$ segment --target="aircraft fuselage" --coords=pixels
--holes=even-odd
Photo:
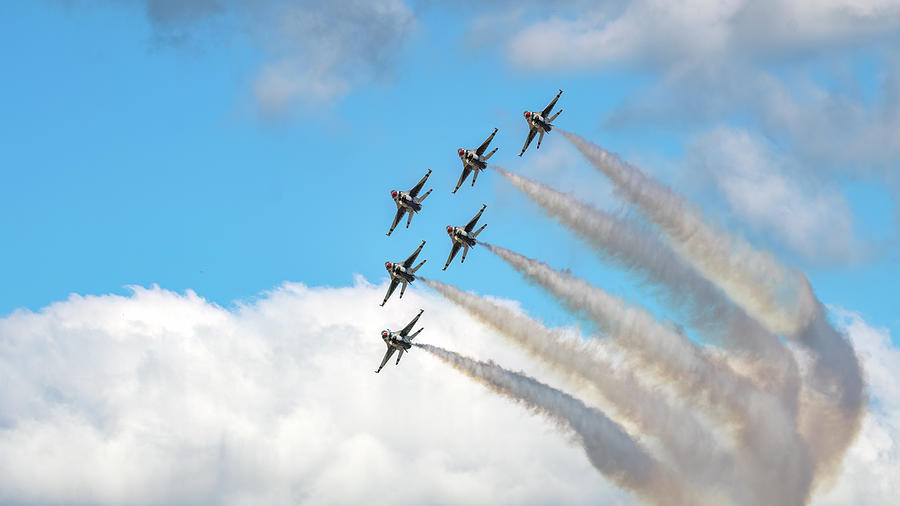
[[[406,341],[399,337],[395,337],[394,333],[388,330],[388,336],[383,338],[384,342],[390,347],[394,348],[398,350],[407,350],[411,349],[412,345],[411,343]]]
[[[416,201],[416,199],[410,196],[408,192],[398,192],[397,196],[392,194],[392,198],[398,206],[406,209],[411,212],[419,212],[422,208],[422,204]]]
[[[474,246],[477,242],[475,238],[470,233],[466,232],[464,227],[453,227],[447,232],[451,239],[455,243],[459,243],[466,246],[470,247]]]
[[[551,132],[552,125],[544,119],[540,112],[531,112],[530,116],[525,118],[530,128],[533,129],[543,130],[545,132]]]
[[[464,150],[462,154],[459,155],[464,165],[464,166],[479,170],[483,170],[487,167],[487,163],[484,158],[485,157],[480,156],[473,150]]]
[[[391,278],[396,280],[402,283],[406,283],[411,282],[415,280],[415,275],[411,271],[407,269],[401,264],[397,263],[393,263],[390,267],[386,267]]]

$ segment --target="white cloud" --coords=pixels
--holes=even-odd
[[[268,41],[264,45],[271,55],[272,61],[264,65],[255,81],[254,93],[261,111],[268,116],[282,115],[299,105],[313,105],[343,96],[355,85],[389,74],[393,58],[416,26],[416,21],[412,11],[400,0],[344,0],[339,2],[318,2],[300,1],[281,6],[257,22],[255,29],[257,39]]]
[[[420,339],[525,371],[544,380],[538,367],[458,309],[418,285],[383,308],[377,307],[385,288],[360,281],[351,288],[313,288],[291,283],[233,310],[225,310],[189,292],[183,295],[155,288],[135,288],[132,296],[74,296],[36,312],[18,311],[0,321],[0,483],[0,502],[258,504],[432,503],[519,504],[573,503],[632,504],[635,499],[609,485],[590,465],[583,452],[549,422],[490,392],[417,349],[376,376],[373,372],[384,350],[377,331],[404,325],[419,306],[425,309]],[[900,497],[893,480],[900,470],[900,385],[894,373],[900,366],[900,354],[885,331],[868,327],[858,314],[838,313],[867,370],[873,402],[859,439],[849,452],[837,485],[813,504],[896,504]]]
[[[900,350],[893,344],[888,330],[870,327],[858,313],[837,309],[840,324],[847,333],[858,353],[867,376],[871,398],[869,414],[863,421],[861,433],[844,460],[843,471],[834,488],[813,502],[814,506],[841,505],[885,505],[900,504],[900,489],[897,485],[897,478],[900,474],[900,380],[897,375],[900,365]]]
[[[131,0],[142,6],[155,30],[154,36],[164,42],[178,44],[210,38],[212,45],[221,46],[224,39],[246,35],[254,50],[259,52],[262,62],[253,82],[253,94],[259,114],[268,119],[288,116],[300,109],[329,104],[350,92],[354,87],[390,76],[395,57],[418,24],[414,12],[401,0],[339,0],[324,2],[309,0],[193,0]],[[65,2],[86,1],[82,0],[60,0]]]
[[[696,146],[709,143],[709,135],[694,136],[696,131],[739,125],[773,142],[788,162],[762,173],[728,174],[730,181],[719,181],[736,212],[761,231],[774,232],[779,240],[812,261],[828,263],[852,257],[861,248],[872,254],[885,237],[854,240],[848,206],[838,184],[860,177],[884,186],[895,197],[900,194],[900,178],[896,169],[900,159],[900,53],[900,0],[753,1],[747,0],[638,0],[630,3],[597,5],[573,3],[558,12],[539,16],[517,15],[517,30],[506,30],[507,57],[513,65],[530,70],[586,70],[623,67],[640,69],[651,77],[649,85],[639,87],[609,113],[604,124],[609,128],[667,127]],[[810,245],[821,235],[827,218],[836,218],[834,234],[828,235],[824,250],[818,251]],[[724,149],[712,148],[720,159],[732,154],[744,157],[732,162],[749,166],[748,153],[726,153]],[[776,210],[790,212],[791,219],[779,224]],[[747,189],[766,190],[765,194],[741,194]]]
[[[831,78],[848,81],[840,88],[828,88],[811,77],[812,68],[801,66],[792,69],[791,77],[777,77],[767,71],[733,62],[721,64],[701,64],[688,70],[668,72],[651,88],[628,98],[611,113],[606,122],[611,127],[639,126],[649,124],[679,127],[728,123],[735,117],[743,117],[755,129],[776,140],[800,162],[796,171],[824,175],[857,175],[897,183],[896,164],[900,159],[900,59],[887,59],[878,74],[857,74],[841,77],[844,70],[834,69],[822,71]],[[876,84],[871,97],[863,97],[858,88],[865,86],[868,78]]]
[[[778,1],[772,0],[692,0],[687,2],[670,0],[637,0],[618,10],[588,5],[567,17],[553,17],[527,25],[509,41],[508,50],[512,61],[525,67],[544,68],[623,63],[665,67],[680,66],[702,61],[769,56],[782,57],[786,54],[802,53],[817,48],[860,43],[892,35],[900,26],[900,3],[896,0],[831,0],[820,2],[805,0]]]
[[[706,195],[721,196],[735,216],[757,232],[774,238],[795,252],[812,261],[848,261],[863,257],[863,248],[854,231],[853,213],[842,193],[811,178],[800,179],[788,160],[771,146],[744,130],[719,127],[696,137],[691,146],[684,171],[686,177],[708,181],[715,189],[701,188]]]
[[[181,295],[163,290],[136,288],[132,296],[75,296],[34,313],[19,311],[0,321],[0,477],[0,502],[306,504],[361,503],[389,504],[454,503],[594,503],[599,499],[616,504],[630,503],[628,496],[608,484],[590,465],[583,452],[558,433],[550,423],[489,392],[418,349],[374,375],[384,350],[379,329],[404,325],[419,307],[424,308],[422,340],[516,367],[530,366],[522,357],[499,344],[501,340],[422,287],[412,287],[403,299],[378,308],[385,287],[362,284],[350,288],[312,289],[291,283],[231,312],[189,293]]]

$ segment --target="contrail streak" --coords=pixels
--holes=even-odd
[[[533,411],[549,417],[562,429],[575,432],[593,466],[611,481],[632,491],[647,501],[660,505],[682,505],[695,504],[702,499],[693,491],[688,489],[669,470],[650,455],[619,426],[597,410],[589,407],[577,399],[525,375],[507,370],[492,362],[481,362],[438,347],[426,344],[415,344],[465,374],[478,381],[494,392],[515,400]]]
[[[750,355],[745,358],[755,364],[753,377],[767,390],[780,391],[783,402],[790,410],[795,411],[799,386],[797,367],[793,356],[775,335],[737,306],[717,287],[685,262],[654,234],[639,228],[631,221],[616,217],[538,182],[491,165],[499,173],[541,207],[545,213],[585,239],[602,257],[627,270],[641,273],[652,282],[667,288],[666,304],[685,312],[691,325],[707,338]]]
[[[739,504],[759,503],[766,500],[765,494],[751,489],[740,479],[741,469],[729,451],[721,445],[692,411],[678,405],[672,405],[661,391],[644,387],[631,371],[614,363],[603,348],[600,341],[595,339],[585,341],[548,328],[532,318],[492,301],[441,282],[419,277],[429,286],[482,322],[512,341],[578,389],[584,390],[584,381],[596,388],[611,406],[618,418],[636,426],[640,433],[656,437],[672,463],[676,463],[679,474],[707,486],[726,484],[734,490],[733,501]]]
[[[481,243],[527,278],[552,294],[571,310],[585,313],[613,338],[613,342],[624,346],[645,366],[656,372],[683,397],[727,424],[736,428],[740,447],[747,452],[756,469],[764,473],[755,485],[778,491],[777,497],[785,504],[799,504],[807,498],[812,475],[808,452],[796,431],[792,414],[787,412],[775,398],[756,389],[753,384],[737,375],[723,361],[715,361],[684,336],[660,324],[649,314],[572,275],[554,270],[545,264],[500,247]]]
[[[860,426],[866,397],[859,361],[847,339],[831,326],[821,302],[816,298],[805,275],[780,264],[771,255],[755,250],[747,243],[705,223],[701,214],[671,189],[648,177],[636,167],[625,163],[617,156],[574,134],[559,130],[598,170],[608,176],[624,197],[639,207],[647,219],[656,224],[678,252],[699,271],[718,285],[737,303],[775,332],[782,333],[806,347],[812,353],[813,367],[806,384],[814,391],[805,394],[815,412],[804,414],[803,432],[809,441],[818,465],[817,474],[828,475],[835,471],[843,454],[855,438]]]
[[[714,281],[753,316],[763,322],[776,333],[794,335],[802,331],[815,316],[815,298],[801,273],[784,267],[769,254],[755,250],[743,240],[722,234],[705,223],[697,210],[678,194],[647,176],[637,168],[621,161],[618,156],[603,149],[570,132],[559,130],[593,165],[610,179],[625,198],[638,206],[645,216],[659,227],[677,251],[703,275]]]

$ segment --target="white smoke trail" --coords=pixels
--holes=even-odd
[[[481,243],[527,278],[552,294],[571,310],[585,313],[618,343],[626,347],[640,363],[654,371],[684,398],[736,430],[739,445],[757,473],[749,477],[753,486],[766,487],[781,504],[799,504],[807,499],[812,475],[807,448],[797,433],[793,416],[775,398],[758,390],[753,384],[733,372],[725,362],[715,360],[682,335],[660,324],[646,311],[633,306],[570,274],[557,271],[542,263],[497,246]]]
[[[621,428],[603,414],[571,396],[522,374],[507,370],[492,362],[481,362],[438,347],[426,344],[415,344],[466,375],[477,380],[493,391],[521,403],[531,410],[549,417],[562,429],[574,431],[593,466],[611,481],[630,490],[651,503],[662,505],[686,505],[699,503],[703,499],[694,491],[689,489],[673,475],[671,471],[651,456]]]
[[[802,273],[786,268],[767,253],[758,251],[743,240],[719,232],[705,223],[699,212],[678,194],[647,176],[637,168],[623,162],[618,156],[599,147],[572,133],[559,130],[597,169],[607,176],[626,199],[637,205],[648,219],[660,227],[675,249],[703,275],[714,281],[739,304],[773,331],[780,334],[796,335],[806,328],[815,315],[816,300]]]
[[[629,369],[619,366],[606,352],[598,339],[582,340],[548,328],[532,318],[490,300],[431,279],[420,278],[429,286],[482,322],[498,331],[544,364],[578,390],[584,391],[584,382],[597,389],[612,408],[617,419],[634,426],[642,434],[657,438],[670,461],[677,466],[677,473],[704,486],[725,487],[732,490],[732,501],[737,504],[752,504],[766,501],[766,491],[751,490],[741,478],[741,465],[698,418],[692,410],[670,403],[662,391],[645,387]]]
[[[775,335],[737,306],[717,287],[685,262],[654,234],[638,227],[631,221],[616,217],[545,185],[495,166],[490,166],[542,208],[544,212],[586,240],[596,251],[622,268],[642,273],[650,282],[667,287],[665,300],[669,305],[686,313],[690,325],[707,338],[747,354],[743,359],[756,365],[750,371],[755,379],[767,389],[780,391],[784,404],[795,411],[799,386],[796,363],[793,356]]]
[[[682,197],[658,182],[649,178],[637,168],[621,161],[619,157],[572,133],[560,131],[598,169],[608,176],[624,197],[638,206],[646,217],[657,225],[678,252],[700,272],[721,287],[735,301],[772,330],[797,341],[809,350],[812,356],[812,369],[806,383],[812,391],[804,394],[811,411],[803,414],[802,432],[814,449],[818,475],[826,477],[836,471],[843,454],[858,433],[866,401],[866,393],[859,362],[848,340],[831,326],[821,302],[816,298],[805,276],[780,264],[769,254],[755,250],[747,243],[705,223],[699,210],[693,209]]]

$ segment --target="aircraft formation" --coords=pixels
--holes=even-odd
[[[410,226],[413,215],[423,210],[423,202],[431,193],[433,188],[418,197],[432,172],[429,168],[424,176],[408,191],[392,190],[390,194],[397,207],[396,214],[386,235],[390,236],[405,215],[407,215],[406,229]],[[451,194],[456,194],[471,172],[473,188],[479,174],[487,168],[487,160],[498,151],[497,147],[485,154],[498,131],[495,127],[493,131],[476,149],[458,149],[458,155],[463,165],[462,172],[456,185]],[[428,260],[424,260],[412,267],[426,242],[423,240],[416,250],[401,262],[386,261],[385,267],[390,277],[390,283],[381,305],[385,305],[396,289],[398,285],[402,285],[398,299],[402,299],[407,286],[416,280],[416,272]],[[487,205],[484,205],[465,226],[447,226],[446,230],[451,242],[451,249],[443,270],[447,269],[459,251],[463,249],[460,264],[465,261],[469,249],[477,245],[477,236],[485,229],[486,223],[473,232]],[[523,114],[529,129],[524,145],[519,155],[523,155],[536,135],[539,135],[535,150],[540,148],[544,135],[552,130],[553,122],[561,113],[562,109],[551,115],[553,109],[562,94],[562,89],[542,111],[525,111]],[[424,328],[409,334],[424,311],[420,309],[418,314],[400,331],[395,333],[388,329],[382,331],[381,336],[387,347],[386,351],[381,363],[375,372],[379,373],[394,353],[400,351],[394,365],[398,364],[404,352],[411,349],[413,340]]]

